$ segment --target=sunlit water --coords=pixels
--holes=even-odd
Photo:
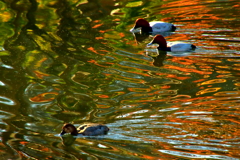
[[[231,160],[240,159],[240,82],[239,78],[240,72],[240,8],[239,1],[234,0],[204,1],[191,0],[171,1],[123,1],[99,0],[78,2],[74,1],[55,1],[43,2],[29,1],[10,1],[0,2],[1,11],[0,64],[1,68],[0,83],[1,90],[0,97],[0,159],[133,159],[218,159]],[[134,35],[128,31],[133,25],[135,20],[141,17],[150,20],[160,20],[173,23],[177,26],[177,31],[170,33],[162,33],[168,41],[183,41],[195,44],[197,48],[193,53],[170,53],[163,55],[148,56],[144,47],[151,41],[152,36]],[[96,137],[59,137],[62,125],[67,122],[78,125],[86,121],[106,124],[110,129],[109,135]]]

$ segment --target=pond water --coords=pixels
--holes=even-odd
[[[240,5],[239,0],[190,0],[120,1],[116,0],[62,1],[39,1],[31,0],[9,1],[0,1],[1,12],[0,45],[0,150],[1,159],[97,159],[214,159],[235,160],[240,159],[240,29]],[[177,28],[175,32],[165,33],[167,41],[183,41],[191,43],[198,47],[194,52],[181,54],[171,53],[151,57],[145,53],[146,44],[152,40],[152,36],[133,35],[129,32],[137,18],[144,18],[150,21],[159,20],[175,24]],[[72,123],[78,125],[84,122],[105,123],[110,129],[109,135],[92,138],[88,137],[59,137],[63,123]]]

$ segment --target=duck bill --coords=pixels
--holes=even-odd
[[[135,32],[136,30],[136,24],[134,27],[130,29],[130,32]]]
[[[138,33],[141,32],[141,27],[138,27],[138,29],[135,25],[131,30],[130,28],[130,32],[134,33]]]
[[[63,131],[60,133],[61,136],[65,134],[67,132]]]
[[[149,46],[153,45],[153,43],[151,42],[146,45]]]
[[[130,29],[130,32],[134,32],[135,28],[134,27]]]

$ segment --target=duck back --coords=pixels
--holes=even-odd
[[[77,129],[79,134],[85,135],[86,136],[90,136],[105,135],[108,133],[109,129],[106,125],[101,124],[87,123],[88,124],[84,124],[78,127]]]
[[[164,32],[173,31],[177,28],[175,26],[170,23],[159,21],[152,21],[154,22],[149,22],[149,23],[152,28],[153,32]]]
[[[188,43],[178,42],[169,42],[171,43],[167,43],[169,44],[167,45],[171,47],[171,51],[174,52],[190,51],[194,50],[196,47],[193,45]]]

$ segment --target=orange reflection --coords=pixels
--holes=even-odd
[[[191,59],[188,59],[184,57],[175,57],[170,61],[175,62],[176,62],[180,64],[187,65],[192,65],[196,63],[197,62],[199,62]]]
[[[49,59],[45,57],[43,58],[38,61],[37,60],[36,66],[39,67],[41,66],[44,61],[45,61]]]
[[[99,21],[101,20],[95,20],[92,22],[97,23],[101,22]]]
[[[88,50],[93,52],[97,54],[99,53],[92,47],[90,47],[86,49],[88,49]]]
[[[183,40],[193,40],[202,41],[196,45],[209,50],[214,50],[223,51],[227,49],[238,51],[238,44],[239,40],[234,37],[239,37],[239,35],[235,33],[230,33],[233,29],[236,33],[236,28],[234,24],[233,25],[235,19],[239,19],[236,11],[229,11],[231,10],[235,10],[239,5],[235,3],[235,4],[229,1],[223,2],[221,8],[225,8],[222,12],[231,13],[230,18],[228,15],[221,13],[218,7],[220,1],[211,1],[204,3],[200,0],[193,1],[189,0],[179,0],[178,1],[174,1],[161,5],[160,13],[154,13],[152,14],[170,15],[172,16],[163,16],[167,18],[158,19],[167,22],[174,22],[174,24],[180,24],[180,26],[177,26],[178,30],[185,32],[189,31],[194,33],[186,34],[182,33],[178,34],[174,34],[168,37],[168,41]],[[230,8],[222,7],[224,6],[228,6]]]
[[[113,30],[111,29],[107,29],[105,30],[99,30],[100,33],[103,33],[108,32]]]
[[[109,98],[109,96],[107,95],[99,95],[100,98]]]
[[[151,91],[150,88],[128,88],[129,91],[134,92],[150,92]]]
[[[103,37],[95,37],[96,40],[103,39]]]
[[[214,88],[209,88],[202,90],[198,91],[196,94],[196,95],[200,95],[212,92],[216,92],[221,89],[220,87],[216,87]]]
[[[154,160],[159,159],[159,157],[155,157],[147,155],[142,155],[141,157],[145,159]]]
[[[106,67],[107,66],[101,65],[96,61],[92,59],[92,60],[87,61],[90,63],[92,63],[98,66],[102,67]]]
[[[213,80],[209,80],[201,83],[201,85],[213,84],[218,83],[222,83],[226,82],[226,79],[211,79]]]
[[[180,80],[184,80],[192,78],[190,77],[179,77],[176,75],[173,74],[169,74],[165,77],[172,78]]]
[[[25,145],[29,143],[30,142],[23,141],[18,142],[23,145]]]
[[[44,73],[37,70],[36,70],[34,71],[33,71],[38,78],[41,79],[44,77],[47,77],[51,75]]]
[[[122,21],[118,18],[117,18],[112,21],[118,21],[116,22],[120,21]]]
[[[125,34],[121,32],[120,34],[119,32],[119,35],[121,38],[125,37]]]
[[[204,79],[201,79],[193,81],[193,83],[196,83],[201,82],[206,80]]]
[[[87,50],[88,50],[96,54],[99,54],[99,55],[105,55],[101,53],[100,52],[108,52],[106,50],[99,50],[99,51],[95,50],[95,48],[92,47],[87,48]],[[96,37],[95,39],[103,39],[103,37]],[[100,52],[99,51],[100,51]]]
[[[93,28],[97,28],[103,25],[104,24],[98,24],[92,27]]]
[[[184,72],[188,73],[192,72],[197,73],[202,75],[211,74],[212,74],[212,72],[200,71],[196,69],[188,68],[184,68],[176,66],[172,66],[168,65],[169,66],[166,65],[167,68],[172,69],[178,70]]]
[[[174,34],[174,37],[171,37],[171,41],[181,41],[191,39],[189,36],[190,35],[180,34]]]
[[[51,101],[55,99],[56,95],[60,94],[56,92],[46,92],[48,93],[43,93],[36,96],[32,98],[30,98],[30,101],[35,102],[47,102]]]
[[[168,85],[167,85],[165,85],[160,88],[162,89],[168,89],[172,87]]]
[[[173,99],[172,102],[173,103],[186,102],[191,102],[198,101],[210,98],[212,98],[212,96],[207,96],[209,97],[198,97],[194,98],[180,99],[175,99],[177,100]],[[199,105],[198,103],[197,105]]]

